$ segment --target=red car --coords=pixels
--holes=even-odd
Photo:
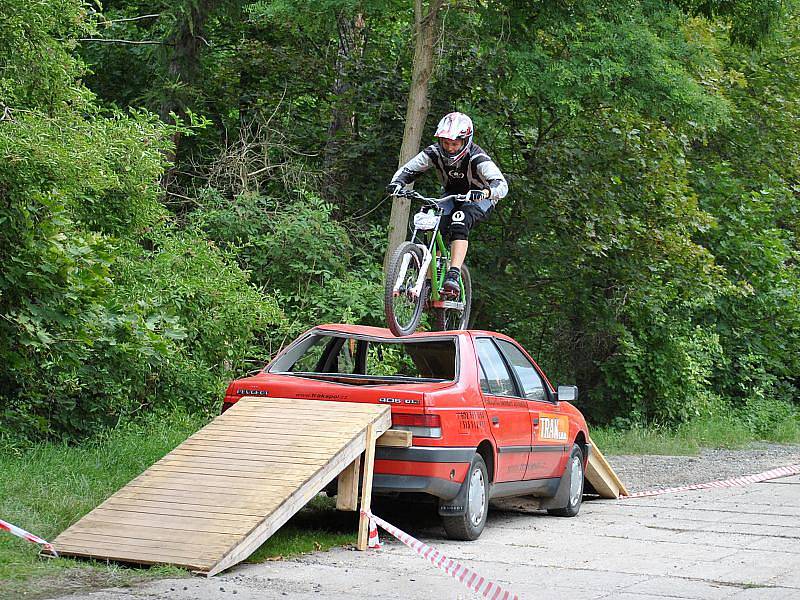
[[[584,471],[590,448],[588,430],[582,414],[568,402],[577,398],[576,386],[560,386],[556,391],[536,363],[514,340],[505,335],[484,331],[455,331],[422,333],[396,338],[387,329],[349,325],[323,325],[307,331],[285,349],[257,375],[232,381],[227,390],[223,410],[243,396],[265,396],[387,404],[391,406],[393,428],[411,431],[414,440],[410,448],[377,447],[373,488],[374,494],[423,493],[438,497],[439,511],[449,538],[475,540],[485,527],[489,499],[525,495],[537,496],[548,513],[563,516],[577,516],[583,493]]]

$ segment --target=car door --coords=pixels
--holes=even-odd
[[[532,427],[531,452],[526,472],[525,479],[536,479],[561,476],[562,462],[566,446],[565,440],[569,430],[568,418],[561,415],[536,365],[530,361],[521,349],[509,341],[498,339],[497,344],[513,372],[527,402],[527,408]]]
[[[532,426],[528,410],[527,401],[522,397],[515,379],[512,375],[506,362],[491,337],[477,337],[475,343],[479,366],[480,387],[497,449],[497,462],[495,472],[495,482],[521,481],[525,476],[531,444]]]

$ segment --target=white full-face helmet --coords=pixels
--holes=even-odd
[[[468,154],[473,139],[474,129],[472,120],[465,114],[458,112],[451,112],[443,117],[438,124],[435,135],[440,153],[448,161],[449,167],[458,164],[462,158]],[[452,140],[454,141],[461,140],[463,144],[454,152],[448,152],[444,147],[442,143],[442,139]]]

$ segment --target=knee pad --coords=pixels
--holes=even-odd
[[[468,240],[469,228],[466,223],[466,216],[463,210],[457,210],[452,214],[449,229],[449,236],[451,240]]]

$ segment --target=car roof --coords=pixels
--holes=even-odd
[[[327,323],[313,327],[308,331],[326,331],[357,335],[384,338],[390,338],[399,340],[424,338],[431,337],[437,337],[441,338],[444,335],[455,334],[464,332],[418,332],[407,336],[397,337],[387,328],[360,325]]]
[[[375,337],[401,339],[416,339],[434,337],[441,338],[442,336],[455,335],[492,336],[511,340],[512,338],[500,333],[483,330],[462,330],[418,332],[399,338],[392,333],[388,328],[384,328],[361,325],[328,323],[313,327],[308,331],[327,331]]]

